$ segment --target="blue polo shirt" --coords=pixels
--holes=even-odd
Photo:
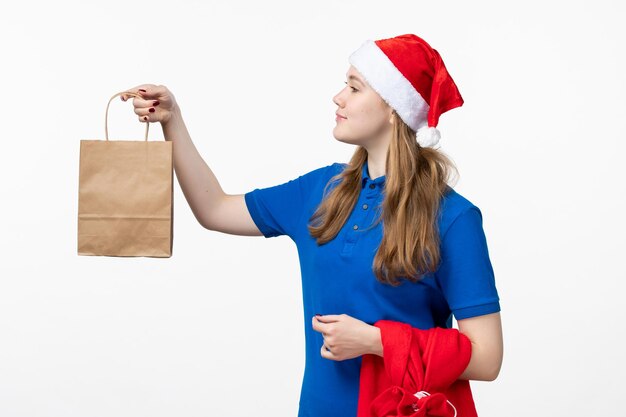
[[[366,163],[363,168],[361,190],[358,200],[348,220],[333,240],[321,246],[308,234],[307,223],[323,198],[325,185],[345,168],[347,164],[333,163],[276,186],[254,190],[245,194],[245,200],[252,219],[266,238],[287,235],[296,243],[300,261],[303,297],[306,360],[299,405],[298,417],[345,417],[356,416],[358,399],[361,357],[340,361],[325,359],[320,354],[324,336],[312,329],[312,317],[316,314],[346,314],[370,324],[382,319],[400,321],[425,330],[434,327],[452,328],[452,313],[457,320],[501,311],[482,223],[482,216],[479,208],[452,189],[443,198],[438,223],[441,241],[441,264],[436,272],[427,275],[418,283],[411,283],[403,279],[401,286],[395,287],[378,282],[372,270],[373,259],[382,237],[382,221],[372,227],[379,213],[383,198],[385,177],[370,178]],[[336,185],[335,181],[329,184],[329,190]]]

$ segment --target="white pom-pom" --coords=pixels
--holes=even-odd
[[[434,127],[425,126],[418,129],[416,133],[416,138],[421,147],[432,147],[436,145],[439,141],[441,137],[439,130]]]

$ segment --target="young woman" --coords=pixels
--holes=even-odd
[[[299,417],[356,416],[361,356],[368,353],[383,356],[380,330],[371,324],[383,319],[405,322],[418,329],[451,328],[453,313],[460,331],[472,341],[472,354],[468,367],[458,379],[491,381],[497,377],[502,363],[503,347],[499,300],[484,234],[480,209],[449,186],[450,174],[456,170],[450,159],[435,147],[440,137],[435,127],[441,114],[464,103],[438,52],[419,37],[409,34],[365,43],[350,56],[346,85],[332,100],[337,106],[334,138],[357,147],[351,161],[324,166],[285,183],[239,195],[226,194],[194,146],[172,93],[163,85],[144,84],[129,90],[143,96],[132,101],[141,122],[160,122],[166,139],[174,142],[174,168],[182,190],[198,222],[207,229],[236,235],[273,237],[287,234],[297,245],[301,267],[305,319],[312,324],[306,326],[306,364],[301,391]]]

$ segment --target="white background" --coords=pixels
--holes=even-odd
[[[198,224],[175,181],[174,254],[170,259],[86,257],[76,255],[79,140],[104,138],[104,111],[111,95],[143,83],[164,84],[174,93],[196,146],[227,192],[233,195],[284,182],[321,166],[348,160],[355,148],[333,139],[334,113],[333,95],[344,86],[348,55],[364,41],[415,32],[440,52],[466,103],[440,117],[441,149],[454,159],[461,175],[455,189],[481,208],[501,303],[505,345],[504,366],[495,382],[471,381],[479,416],[593,416],[622,414],[624,326],[621,316],[624,285],[624,159],[625,98],[624,5],[617,1],[434,2],[408,1],[315,1],[129,2],[109,1],[96,4],[76,1],[22,2],[3,6],[0,21],[2,231],[0,277],[0,416],[271,416],[296,416],[304,360],[304,327],[311,319],[303,316],[299,267],[295,245],[288,237],[272,238],[236,236],[207,231]],[[115,100],[108,113],[111,139],[142,139],[144,131],[129,103]],[[151,125],[150,140],[163,140],[159,124]]]

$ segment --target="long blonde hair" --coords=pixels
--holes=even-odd
[[[393,124],[392,135],[386,158],[386,171],[382,211],[376,223],[383,221],[383,237],[373,261],[373,271],[380,282],[396,286],[400,285],[400,278],[405,278],[412,282],[418,281],[422,275],[436,270],[440,261],[440,240],[437,223],[441,199],[448,190],[450,177],[453,172],[458,179],[458,171],[450,158],[441,151],[430,147],[421,147],[415,139],[415,132],[393,111]],[[344,170],[331,179],[324,190],[324,198],[310,219],[309,232],[319,245],[329,242],[336,236],[350,215],[360,195],[363,165],[367,160],[367,150],[359,146]],[[327,193],[328,186],[336,182],[337,186]]]

